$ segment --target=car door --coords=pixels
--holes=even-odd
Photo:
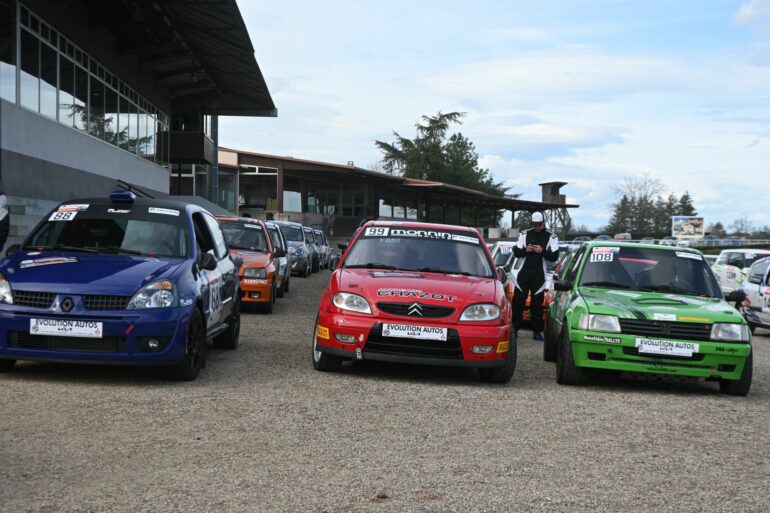
[[[214,323],[220,323],[225,322],[230,315],[234,306],[234,300],[238,291],[238,283],[237,270],[235,264],[231,258],[228,249],[226,239],[219,223],[214,217],[208,214],[204,214],[204,218],[212,235],[218,261],[217,269],[220,274],[220,282],[219,299],[221,306],[219,318]]]
[[[722,288],[727,292],[731,292],[739,288],[739,281],[743,277],[741,276],[742,270],[745,266],[745,257],[743,253],[737,252],[729,252],[727,258],[727,265],[725,271],[725,279]]]
[[[725,284],[725,274],[727,259],[728,252],[722,251],[717,259],[712,266],[713,271],[720,287],[724,290]]]
[[[770,278],[770,260],[757,262],[750,268],[744,288],[747,298],[745,305],[750,311],[749,317],[757,317],[762,325],[770,325],[770,285],[768,281]]]
[[[554,329],[551,334],[557,334],[561,332],[565,314],[568,306],[577,290],[576,286],[573,285],[572,289],[568,291],[557,291],[552,304],[551,309],[554,313],[553,317],[549,321],[554,322]],[[585,246],[572,257],[563,273],[563,280],[568,281],[575,282],[581,262],[586,252]]]

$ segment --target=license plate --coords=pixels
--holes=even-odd
[[[690,357],[699,351],[699,344],[690,342],[663,340],[640,338],[636,338],[636,343],[639,353],[662,355],[668,355]]]
[[[37,335],[60,336],[72,336],[88,338],[103,338],[103,323],[94,321],[80,320],[54,319],[44,319],[32,318],[30,321],[30,334]]]
[[[432,340],[447,341],[447,328],[443,328],[404,324],[384,323],[382,327],[382,334],[384,337],[399,338],[409,338],[425,340]]]

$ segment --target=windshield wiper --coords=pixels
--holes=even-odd
[[[706,295],[697,291],[675,287],[669,285],[663,284],[661,285],[643,287],[639,290],[650,292],[669,292],[687,295],[702,296]]]
[[[357,269],[361,268],[370,269],[397,270],[405,270],[407,269],[402,269],[395,266],[385,264],[377,263],[368,263],[366,264],[359,264],[347,265],[343,268],[350,269]]]
[[[57,243],[51,246],[45,246],[39,249],[51,249],[63,251],[88,252],[86,253],[98,253],[98,250],[92,249],[87,247],[66,245]]]
[[[428,272],[444,274],[457,275],[471,276],[471,273],[459,271],[451,271],[437,268],[427,267],[421,267],[423,268],[413,269],[414,271],[423,272]]]
[[[630,289],[631,287],[627,285],[609,281],[594,281],[592,282],[581,283],[581,286],[591,287],[610,288]]]
[[[132,250],[115,246],[104,246],[106,247],[95,248],[97,251],[102,252],[118,254],[139,255],[144,254],[140,251]]]

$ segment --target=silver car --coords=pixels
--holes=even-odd
[[[319,248],[321,258],[320,262],[320,266],[323,270],[329,267],[330,248],[329,248],[327,239],[321,230],[316,229],[312,231],[314,231],[315,239]]]
[[[313,229],[305,226],[303,226],[304,233],[311,253],[310,257],[311,263],[311,272],[315,273],[320,270],[321,258],[319,246],[316,240],[315,235]]]
[[[303,277],[307,277],[311,274],[312,268],[312,255],[311,248],[306,238],[304,227],[298,223],[287,221],[273,221],[274,224],[278,226],[289,247],[289,254],[292,258],[290,270],[291,274],[297,274]]]
[[[278,259],[279,264],[276,276],[276,296],[280,298],[286,293],[289,293],[292,262],[293,258],[288,249],[288,245],[279,227],[273,222],[269,221],[265,223],[275,249],[282,249],[286,256],[282,257]]]

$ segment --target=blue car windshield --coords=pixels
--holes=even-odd
[[[184,258],[188,253],[188,229],[185,216],[179,210],[131,205],[79,205],[84,210],[71,212],[60,210],[52,214],[31,236],[23,249],[27,251],[40,250],[87,252],[92,253],[140,255],[159,257]]]

